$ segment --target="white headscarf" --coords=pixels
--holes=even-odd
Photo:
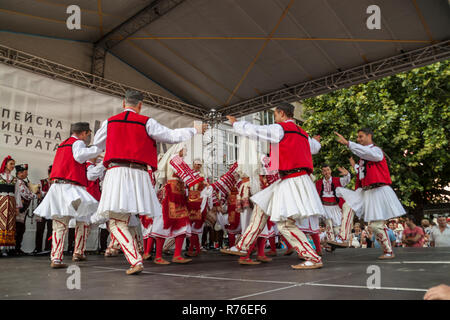
[[[169,162],[172,158],[174,155],[178,155],[180,151],[180,150],[184,149],[188,150],[185,142],[182,142],[171,146],[158,163],[158,169],[155,174],[155,178],[157,183],[162,185],[163,184],[167,181],[168,173],[170,167],[169,166]]]

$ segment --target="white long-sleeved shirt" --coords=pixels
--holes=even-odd
[[[185,128],[171,129],[164,126],[160,124],[154,119],[150,118],[146,124],[146,130],[149,136],[157,142],[168,143],[172,144],[182,142],[191,139],[198,131],[194,128]],[[101,150],[105,150],[106,146],[107,128],[108,120],[105,120],[100,128],[95,135],[93,145],[101,149]],[[125,109],[128,111],[135,112],[134,110],[130,109]]]
[[[72,148],[73,157],[78,163],[83,164],[88,160],[97,157],[103,150],[99,149],[98,147],[94,145],[90,147],[86,147],[85,141],[79,140],[77,137],[73,135],[72,137],[76,138],[78,140],[73,143]]]
[[[106,168],[103,166],[103,162],[101,162],[96,165],[88,161],[88,164],[90,164],[87,169],[87,177],[89,181],[95,181],[98,179],[103,180],[105,173]]]
[[[358,165],[358,169],[357,171],[359,179],[361,180],[365,178],[365,168],[364,161],[373,161],[378,162],[382,160],[384,156],[383,151],[378,147],[372,144],[365,146],[349,141],[349,147],[352,152],[360,158]]]
[[[384,156],[383,152],[379,147],[375,146],[372,144],[365,146],[362,145],[351,141],[349,141],[349,149],[356,155],[362,159],[370,161],[373,161],[377,162],[382,160]]]
[[[258,138],[273,143],[279,143],[283,139],[284,135],[284,131],[281,125],[277,124],[265,125],[255,125],[245,121],[236,121],[233,125],[234,130],[239,134],[254,139]],[[308,137],[310,148],[312,154],[317,154],[320,150],[321,146],[320,142],[310,137]],[[292,120],[288,120],[285,122],[295,122]]]
[[[328,180],[324,178],[323,179],[323,197],[334,197],[334,194],[332,190],[331,189],[332,178],[331,176]],[[342,177],[340,177],[340,182],[342,187],[345,187],[351,180],[351,175],[349,172],[348,174]]]

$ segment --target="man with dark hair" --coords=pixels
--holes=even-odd
[[[36,216],[36,226],[35,245],[35,249],[32,254],[37,254],[42,253],[42,249],[44,232],[46,225],[47,227],[47,231],[45,239],[45,243],[44,252],[49,252],[51,249],[51,240],[50,240],[52,233],[52,220]],[[50,177],[52,166],[51,164],[48,169],[48,178],[40,180],[40,188],[41,198],[39,201],[39,203],[44,199],[50,188],[51,182]]]
[[[53,220],[53,234],[52,239],[51,268],[65,268],[68,266],[62,263],[63,255],[64,242],[70,219],[75,218],[78,225],[88,222],[90,217],[97,209],[98,203],[86,190],[88,183],[85,164],[87,160],[97,157],[102,151],[95,146],[90,147],[86,147],[86,142],[90,139],[91,131],[89,127],[89,123],[83,122],[79,122],[72,125],[71,130],[71,136],[60,144],[57,150],[54,160],[50,178],[53,182],[45,198],[35,210],[34,213],[38,216]]]
[[[262,209],[260,214],[253,215],[252,220],[246,230],[244,235],[249,241],[239,242],[236,248],[242,251],[247,251],[252,243],[251,239],[256,239],[266,224],[270,215],[271,221],[276,222],[279,231],[305,261],[297,265],[293,265],[292,269],[315,269],[323,266],[321,257],[313,249],[304,233],[296,226],[296,222],[318,215],[324,215],[324,210],[319,196],[310,175],[313,170],[312,154],[317,153],[320,149],[319,136],[312,138],[301,128],[295,124],[293,117],[294,107],[282,102],[275,110],[274,115],[276,124],[268,125],[254,125],[245,121],[238,121],[232,116],[227,116],[236,133],[254,139],[258,138],[272,143],[271,147],[270,170],[278,170],[281,179],[251,197],[252,201]]]
[[[162,216],[162,208],[159,202],[148,172],[148,165],[153,171],[157,170],[157,142],[168,143],[179,143],[190,139],[197,133],[203,134],[207,128],[206,124],[196,124],[194,128],[169,129],[150,117],[140,114],[144,97],[142,93],[132,90],[128,90],[123,101],[123,112],[115,115],[104,121],[94,138],[94,145],[106,152],[103,163],[106,169],[102,193],[98,209],[91,222],[109,220],[109,226],[111,234],[119,242],[130,267],[125,273],[129,275],[141,273],[143,269],[143,259],[137,248],[138,244],[130,231],[128,224],[132,215],[145,215],[151,217]]]
[[[343,197],[347,204],[353,209],[360,219],[363,218],[370,226],[383,249],[385,253],[378,259],[391,259],[395,257],[389,239],[386,226],[385,221],[405,214],[405,211],[392,188],[390,174],[385,155],[381,148],[375,146],[372,139],[373,135],[372,130],[368,129],[359,129],[357,139],[358,143],[346,140],[343,136],[336,132],[335,133],[338,137],[338,142],[346,146],[356,155],[360,158],[357,174],[356,191],[343,188],[336,188],[337,195]]]
[[[415,224],[415,217],[410,214],[406,216],[406,226],[403,232],[403,237],[402,241],[405,245],[407,247],[423,247],[425,237],[423,229]]]
[[[316,181],[316,188],[321,198],[325,211],[325,223],[326,227],[327,241],[334,242],[336,238],[340,239],[343,245],[348,245],[348,243],[353,223],[353,216],[351,213],[352,210],[346,205],[344,209],[344,200],[336,196],[336,188],[340,187],[344,187],[351,181],[351,175],[347,170],[341,167],[338,168],[342,177],[332,177],[332,171],[328,164],[322,164],[322,172],[323,178]],[[344,216],[342,213],[342,209],[344,212]],[[341,223],[343,219],[345,223]],[[343,232],[341,233],[341,228]]]
[[[295,107],[291,104],[286,102],[282,102],[277,105],[276,109],[278,112],[283,111],[287,118],[293,118],[294,114]]]

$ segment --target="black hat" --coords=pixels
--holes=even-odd
[[[88,131],[92,131],[89,126],[89,123],[87,122],[76,122],[78,123],[73,123],[71,126],[71,132],[79,132]]]
[[[22,172],[23,171],[28,170],[28,164],[19,164],[21,165],[16,165],[15,167],[16,173]]]
[[[137,91],[133,90],[127,90],[125,94],[125,99],[130,100],[143,101],[144,98],[143,94]]]

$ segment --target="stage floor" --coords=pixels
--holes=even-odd
[[[259,300],[281,299],[288,300],[313,299],[348,299],[352,300],[367,299],[414,299],[421,300],[428,288],[443,283],[450,284],[450,248],[398,248],[394,250],[397,257],[393,260],[376,260],[382,251],[378,249],[339,249],[332,253],[324,253],[324,268],[314,270],[292,270],[289,265],[300,263],[295,255],[283,256],[281,249],[271,263],[243,267],[236,262],[239,257],[224,255],[216,251],[209,251],[196,258],[190,264],[161,266],[148,261],[144,263],[144,272],[138,275],[130,276],[125,274],[128,264],[123,255],[111,258],[106,258],[100,255],[88,255],[88,261],[75,263],[67,256],[65,263],[80,266],[81,289],[68,289],[67,283],[73,283],[66,269],[50,269],[49,257],[0,257],[0,299],[137,299],[240,300],[244,299]],[[367,287],[368,278],[373,275],[370,266],[379,266],[380,280],[380,289],[371,289]],[[369,284],[377,284],[370,280]]]

